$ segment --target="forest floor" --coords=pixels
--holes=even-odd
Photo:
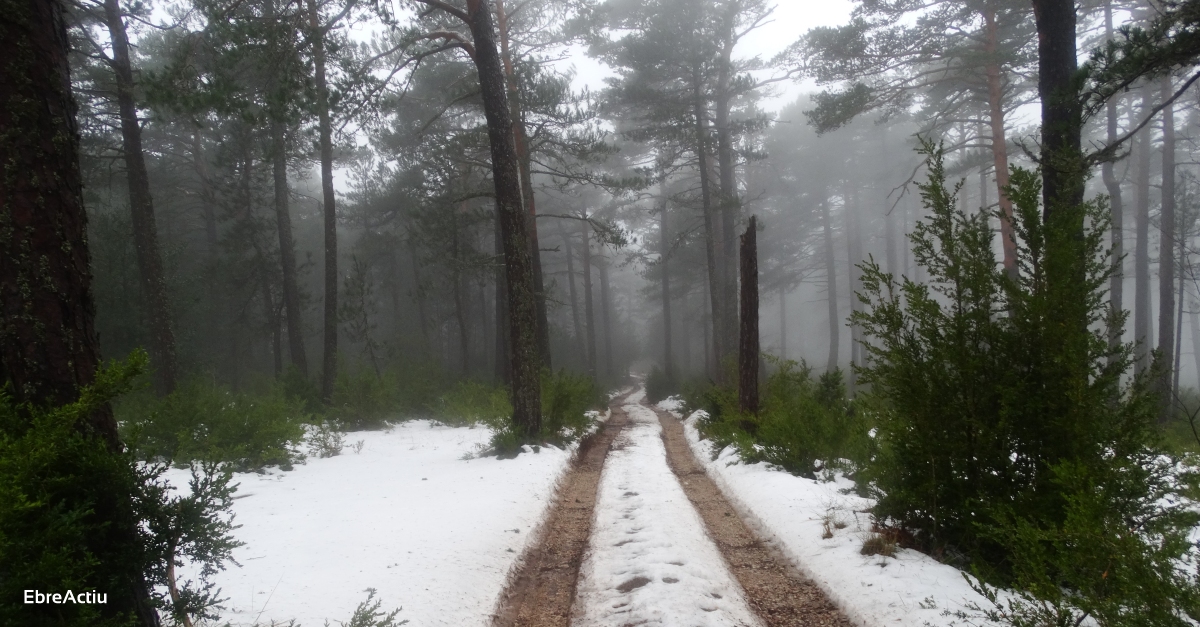
[[[598,429],[569,450],[544,447],[509,460],[478,456],[490,437],[488,429],[451,428],[420,419],[401,423],[386,431],[348,433],[346,451],[332,459],[313,458],[291,471],[237,474],[235,536],[246,544],[233,553],[238,563],[213,578],[228,601],[217,625],[340,625],[373,587],[385,609],[403,608],[396,617],[412,626],[574,627],[675,626],[859,626],[941,627],[968,624],[946,613],[986,602],[971,590],[958,570],[915,551],[900,549],[891,557],[860,555],[863,540],[871,534],[870,501],[852,494],[853,483],[839,474],[816,482],[765,465],[742,463],[733,449],[717,451],[695,429],[701,411],[684,418],[671,400],[650,408],[639,389],[616,398]],[[172,483],[186,486],[187,470],[171,470]]]

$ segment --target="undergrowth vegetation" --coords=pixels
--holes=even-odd
[[[847,399],[842,372],[837,370],[814,377],[808,364],[773,359],[774,372],[766,379],[761,396],[761,409],[756,416],[739,411],[736,389],[718,386],[690,386],[686,398],[689,407],[705,409],[707,416],[698,424],[702,434],[716,443],[719,449],[731,445],[736,447],[742,459],[751,462],[764,461],[781,467],[791,473],[811,478],[821,471],[828,473],[838,469],[851,473],[869,458],[871,445],[868,425],[858,404]]]

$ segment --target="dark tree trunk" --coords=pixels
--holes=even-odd
[[[756,233],[756,217],[751,215],[746,232],[740,238],[740,331],[739,354],[739,405],[742,412],[757,414],[759,407],[758,377],[760,363],[759,304]]]
[[[518,159],[522,196],[529,216],[528,229],[536,295],[537,321],[537,341],[543,368],[552,368],[545,288],[538,232],[536,205],[531,173],[531,154],[520,99],[519,85],[512,59],[506,14],[502,0],[496,0],[497,25],[513,126],[514,145]]]
[[[602,256],[599,259],[599,265],[601,301],[601,317],[604,336],[605,372],[606,377],[611,377],[615,374],[613,366],[613,349],[612,326],[610,322],[610,315],[612,308],[609,286],[608,262],[606,257]]]
[[[586,355],[589,375],[594,379],[597,375],[597,348],[595,320],[593,302],[592,269],[592,258],[590,248],[590,225],[585,212],[582,224],[582,254],[584,301],[587,346]]]
[[[860,289],[859,272],[856,264],[861,260],[862,256],[859,229],[855,204],[851,202],[852,193],[848,182],[844,194],[844,216],[847,251],[847,289],[849,305],[849,311],[853,314],[858,308],[856,292]],[[848,391],[851,396],[855,394],[857,381],[853,367],[861,364],[860,353],[861,343],[860,326],[851,324],[850,368],[847,373],[847,383]]]
[[[1077,18],[1075,0],[1032,0],[1038,35],[1038,92],[1041,103],[1041,162],[1043,177],[1043,212],[1048,219],[1058,207],[1075,206],[1083,202],[1084,178],[1081,149],[1082,107],[1079,97],[1080,85],[1075,81],[1078,68],[1076,24]]]
[[[1150,227],[1149,211],[1150,199],[1150,143],[1149,130],[1145,129],[1137,134],[1134,144],[1137,162],[1134,182],[1135,196],[1135,252],[1134,256],[1135,272],[1134,336],[1136,344],[1135,351],[1135,373],[1140,374],[1150,367],[1151,328],[1149,231]],[[1151,96],[1149,90],[1143,90],[1142,114],[1147,114],[1152,106]]]
[[[463,376],[470,375],[470,358],[468,318],[465,300],[463,292],[460,251],[460,238],[457,213],[454,217],[451,252],[452,276],[452,289],[454,293],[455,315],[459,337],[460,359]]]
[[[1177,243],[1175,236],[1175,134],[1173,105],[1169,104],[1162,109],[1163,139],[1159,258],[1159,326],[1158,349],[1162,355],[1164,367],[1159,383],[1160,409],[1159,422],[1164,423],[1169,420],[1174,405],[1172,388],[1175,344],[1175,277],[1176,267],[1175,256]],[[1171,79],[1167,77],[1162,80],[1162,96],[1165,101],[1171,97],[1173,90]]]
[[[840,338],[840,322],[838,314],[838,302],[836,272],[836,263],[830,214],[829,201],[827,197],[822,201],[822,222],[825,256],[825,265],[827,280],[827,296],[829,327],[829,349],[827,363],[827,371],[832,372],[838,367]]]
[[[1123,262],[1124,249],[1123,245],[1124,209],[1121,185],[1115,174],[1113,161],[1107,159],[1102,165],[1102,178],[1109,196],[1111,212],[1111,245],[1113,262],[1118,265],[1118,270],[1110,280],[1110,308],[1116,312],[1123,311],[1123,287],[1124,283]],[[1107,143],[1111,145],[1116,142],[1118,131],[1118,115],[1117,106],[1121,99],[1116,96],[1106,104],[1106,121]],[[1112,1],[1110,0],[1105,4],[1105,26],[1108,39],[1113,39]],[[1109,348],[1115,350],[1122,341],[1120,329],[1113,327],[1109,334]],[[1118,356],[1114,354],[1109,359],[1110,366]]]
[[[586,350],[584,342],[584,336],[579,311],[578,295],[575,280],[575,276],[573,248],[571,239],[559,221],[558,226],[559,234],[563,241],[568,276],[567,278],[574,335],[578,355],[586,355]]]
[[[668,230],[668,205],[665,184],[665,176],[659,175],[659,190],[661,197],[660,210],[660,279],[664,336],[664,369],[668,381],[675,381],[672,339],[672,322],[669,259],[671,250],[670,238]]]
[[[503,260],[503,241],[500,227],[499,206],[496,210],[496,227],[494,231],[495,257],[497,261],[495,276],[495,323],[496,327],[495,342],[495,381],[507,385],[511,384],[511,356],[509,350],[509,344],[511,332],[508,317],[507,282]]]
[[[537,298],[528,232],[528,220],[522,206],[519,166],[513,135],[513,126],[508,105],[503,68],[497,48],[489,3],[484,0],[468,0],[467,5],[474,45],[474,59],[478,72],[491,150],[493,177],[499,214],[508,286],[511,364],[511,393],[514,410],[513,422],[529,436],[539,433],[541,426],[540,365],[537,337]]]
[[[282,273],[283,302],[286,320],[290,360],[292,365],[307,379],[308,369],[304,338],[302,316],[297,278],[297,271],[289,206],[289,193],[287,177],[285,125],[282,121],[273,121],[271,125],[274,198]]]
[[[696,126],[696,149],[701,189],[705,237],[709,300],[711,306],[712,346],[713,362],[708,374],[717,381],[722,381],[724,376],[722,363],[726,354],[727,347],[724,341],[724,323],[725,313],[722,297],[724,293],[724,275],[721,248],[714,221],[709,173],[708,152],[709,135],[707,111],[703,94],[700,70],[697,66],[693,71],[693,103]]]
[[[118,107],[121,125],[122,141],[135,246],[146,316],[150,334],[149,348],[156,391],[161,397],[175,390],[178,374],[175,340],[172,329],[163,268],[159,247],[152,199],[142,147],[140,126],[133,94],[134,82],[127,38],[121,9],[118,0],[104,0],[105,16],[113,47],[111,63],[116,78]]]
[[[39,407],[58,406],[77,401],[80,387],[92,384],[101,359],[96,331],[78,151],[79,142],[68,62],[69,46],[63,2],[6,1],[0,14],[0,48],[5,52],[0,67],[0,386],[6,386],[14,402]],[[85,540],[88,550],[99,556],[135,542],[135,519],[118,512],[130,512],[133,506],[115,492],[104,494],[91,514],[109,527]],[[110,603],[99,608],[103,619],[133,616],[143,627],[157,627],[160,619],[150,602],[149,589],[141,571],[116,573],[129,587],[110,591]],[[105,406],[83,419],[80,429],[103,441],[115,455],[123,449],[110,406]]]
[[[326,28],[320,24],[319,12],[315,0],[307,0],[312,40],[318,118],[324,236],[324,293],[323,348],[321,387],[321,399],[327,403],[331,401],[336,377],[338,342],[338,276],[336,208],[332,168],[332,127],[329,108],[324,41]]]

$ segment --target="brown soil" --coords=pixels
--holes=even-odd
[[[602,429],[582,441],[572,465],[560,484],[554,503],[537,542],[533,543],[522,557],[518,571],[510,581],[493,621],[494,627],[565,627],[569,625],[578,575],[590,534],[599,481],[604,461],[615,440],[627,423],[627,416],[620,410],[624,397],[612,402],[612,414]]]
[[[679,480],[686,494],[704,521],[710,535],[717,545],[744,591],[752,610],[770,627],[809,627],[826,626],[849,627],[853,625],[825,596],[816,585],[799,573],[775,552],[752,534],[694,457],[686,440],[682,424],[670,414],[656,410],[662,427],[669,465]]]

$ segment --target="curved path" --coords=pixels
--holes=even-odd
[[[817,588],[754,536],[693,457],[678,419],[645,405],[640,391],[613,402],[612,416],[600,431],[583,441],[573,466],[562,481],[538,543],[532,545],[506,591],[493,624],[497,627],[622,627],[626,625],[733,626],[847,626],[852,625]]]

